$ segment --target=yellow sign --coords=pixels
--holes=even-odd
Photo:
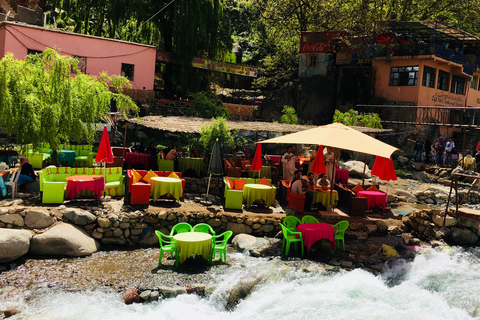
[[[221,72],[246,76],[251,77],[257,77],[257,69],[252,67],[227,63],[198,58],[194,58],[192,61],[192,67],[197,68]]]

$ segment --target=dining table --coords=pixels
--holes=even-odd
[[[183,173],[188,170],[190,169],[194,170],[199,176],[205,169],[205,163],[203,158],[202,158],[180,157],[182,158],[178,158],[178,167],[179,171]]]
[[[14,150],[10,150],[6,149],[8,150],[0,150],[0,162],[5,162],[8,166],[12,166],[13,162],[13,160],[18,158],[18,152]]]
[[[125,162],[127,166],[127,168],[131,168],[134,164],[138,163],[142,164],[143,168],[143,169],[147,170],[151,168],[153,157],[151,154],[138,153],[132,152],[127,152],[125,155]]]
[[[387,200],[386,193],[378,191],[359,191],[357,195],[357,197],[363,198],[367,198],[367,207],[369,211],[371,209],[369,208],[377,207],[381,207],[384,213]]]
[[[323,239],[326,239],[330,241],[332,250],[336,249],[335,248],[335,233],[333,225],[322,223],[302,223],[304,224],[299,224],[297,228],[297,232],[301,232],[303,241],[305,246],[306,246],[307,250],[310,250],[311,246],[316,242]]]
[[[261,184],[245,184],[243,188],[243,195],[246,206],[248,209],[256,200],[260,200],[264,201],[267,206],[271,206],[275,198],[274,195],[274,190],[272,186]]]
[[[184,232],[182,233],[178,233],[173,236],[176,246],[179,262],[182,263],[189,257],[192,255],[200,255],[208,261],[212,252],[213,244],[212,237],[209,233],[197,232]]]
[[[101,197],[102,193],[105,189],[105,180],[103,176],[93,175],[75,175],[73,176],[66,177],[67,183],[66,189],[67,193],[67,197],[72,200],[76,197],[79,192],[86,190],[90,190],[95,194],[97,199]]]
[[[320,190],[313,192],[309,192],[312,196],[312,204],[319,203],[319,202],[323,204],[323,205],[327,210],[331,207],[335,207],[338,202],[339,198],[338,193],[335,189],[332,192],[330,196],[330,189],[325,189],[327,190],[320,189]]]
[[[174,178],[170,177],[153,177],[150,179],[151,189],[151,195],[154,202],[161,196],[168,194],[172,195],[178,201],[182,196],[182,183],[181,179]]]
[[[167,160],[162,158],[161,154],[159,154],[158,153],[157,158],[158,171],[162,171],[171,172],[175,171],[174,168],[174,160]]]
[[[272,170],[271,166],[262,166],[262,169],[261,167],[260,172],[258,171],[251,171],[250,169],[251,165],[246,165],[246,168],[249,172],[249,177],[256,178],[261,178],[266,177],[267,179],[271,179],[272,177]]]
[[[335,168],[335,182],[337,183],[339,182],[343,184],[348,184],[349,176],[349,171],[346,169]]]
[[[74,150],[58,150],[57,153],[57,159],[59,163],[64,163],[64,162],[68,163],[69,166],[74,166],[75,163],[76,153]],[[50,149],[49,154],[51,154],[54,152],[51,150]]]

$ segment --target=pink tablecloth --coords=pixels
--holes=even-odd
[[[71,199],[75,198],[78,192],[85,190],[89,190],[95,193],[97,198],[101,197],[102,193],[105,189],[105,181],[102,176],[90,175],[76,175],[74,176],[66,177],[67,181],[67,188],[66,186],[67,193],[67,197]]]
[[[335,183],[340,182],[343,184],[347,184],[348,182],[349,176],[349,172],[347,171],[349,170],[336,168],[335,171]]]
[[[142,164],[144,169],[147,170],[151,168],[152,160],[152,155],[139,153],[127,152],[125,155],[125,161],[128,168],[130,168],[136,163],[140,163]]]
[[[303,241],[307,249],[310,250],[310,247],[317,241],[323,239],[328,239],[331,243],[331,248],[333,249],[335,248],[334,233],[334,229],[332,225],[320,223],[306,223],[304,224],[300,224],[297,228],[297,232],[301,232],[302,234]]]
[[[377,191],[359,191],[356,197],[360,197],[367,198],[367,208],[369,209],[373,207],[379,206],[382,207],[382,210],[385,211],[386,202],[387,198],[385,193]]]

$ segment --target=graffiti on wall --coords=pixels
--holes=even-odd
[[[463,107],[464,105],[464,96],[447,93],[441,92],[436,92],[432,97],[432,102],[450,106]]]

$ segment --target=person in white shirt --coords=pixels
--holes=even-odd
[[[295,194],[305,195],[308,186],[307,183],[308,179],[306,176],[302,176],[302,178],[298,180],[297,180],[292,184],[290,193]]]
[[[448,140],[446,144],[445,151],[446,155],[445,160],[445,165],[450,166],[451,166],[452,154],[452,149],[455,148],[455,145],[452,139],[453,138],[448,138]]]
[[[297,158],[292,152],[292,147],[288,145],[287,150],[283,156],[282,156],[281,160],[283,168],[283,179],[285,180],[292,181],[295,171],[296,171],[295,162]]]

